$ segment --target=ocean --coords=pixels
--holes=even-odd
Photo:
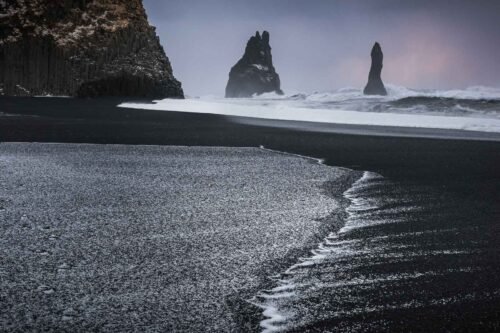
[[[140,102],[124,103],[120,107],[141,109],[216,114],[230,116],[278,120],[299,121],[338,124],[407,127],[462,130],[500,133],[500,88],[476,86],[461,90],[440,91],[436,90],[416,90],[387,84],[388,96],[365,96],[359,88],[344,88],[333,92],[295,93],[282,96],[271,93],[248,98],[227,99],[215,96],[189,97],[184,100],[167,99],[145,104]]]
[[[394,85],[387,85],[388,96],[365,96],[360,88],[344,88],[329,92],[317,92],[310,94],[298,93],[281,97],[282,100],[289,100],[291,106],[301,106],[314,109],[349,110],[361,112],[378,112],[412,114],[421,114],[447,116],[464,116],[477,117],[500,118],[500,88],[480,86],[475,86],[459,90],[412,89]],[[253,100],[279,100],[281,96],[273,96],[274,94],[260,96]]]

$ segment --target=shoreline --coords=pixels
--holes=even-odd
[[[364,132],[381,133],[391,132],[395,135],[408,135],[408,133],[419,136],[423,133],[433,133],[433,137],[448,136],[450,132],[456,137],[486,138],[500,140],[500,120],[495,118],[473,117],[463,117],[405,113],[363,112],[338,109],[307,108],[301,107],[288,107],[284,106],[274,107],[263,105],[247,105],[236,103],[232,103],[227,100],[219,101],[205,101],[197,99],[180,100],[170,99],[144,103],[145,104],[130,102],[120,103],[117,107],[129,109],[170,112],[177,112],[226,116],[237,122],[260,125],[265,124],[285,122],[291,124],[298,124],[296,128],[322,127],[337,133],[345,133],[346,129],[358,129],[354,134],[359,134]]]
[[[255,148],[164,147],[158,146],[107,146],[103,145],[2,143],[0,147],[4,158],[0,162],[6,165],[9,175],[3,180],[8,187],[0,193],[5,200],[5,208],[1,213],[7,223],[1,226],[14,238],[1,240],[10,255],[27,240],[31,244],[28,248],[41,246],[47,254],[43,257],[46,262],[43,266],[36,264],[37,252],[27,258],[24,254],[15,255],[21,267],[33,267],[19,274],[8,289],[6,301],[16,299],[22,303],[22,298],[14,295],[29,287],[25,282],[40,273],[36,280],[46,286],[47,294],[42,294],[36,304],[44,313],[37,314],[52,328],[70,327],[75,319],[77,327],[91,329],[92,323],[82,322],[80,316],[73,312],[73,319],[64,323],[58,322],[56,312],[47,314],[46,309],[59,309],[60,304],[53,301],[56,296],[68,298],[89,273],[91,277],[98,266],[111,260],[105,256],[91,260],[100,249],[124,254],[100,273],[93,278],[93,290],[104,283],[103,277],[113,276],[115,288],[119,291],[121,286],[143,281],[141,285],[131,289],[131,299],[127,297],[120,302],[126,304],[150,293],[142,289],[149,285],[155,286],[157,279],[163,287],[155,291],[163,295],[164,301],[155,297],[148,302],[160,302],[154,308],[160,318],[169,312],[168,307],[183,306],[182,299],[193,306],[192,313],[194,317],[199,309],[214,306],[225,308],[224,317],[231,317],[241,331],[255,332],[261,320],[261,311],[246,300],[255,294],[273,284],[269,277],[276,274],[310,250],[339,222],[334,216],[345,211],[338,204],[339,194],[328,196],[325,192],[328,186],[335,191],[349,186],[357,173],[318,164],[305,157],[288,156]],[[172,193],[185,190],[177,184],[189,174],[190,181],[198,190],[185,192],[191,196],[213,196],[211,186],[198,187],[199,176],[188,170],[194,168],[208,174],[200,179],[209,184],[214,172],[222,177],[228,172],[233,176],[216,186],[240,191],[238,183],[246,186],[248,177],[261,186],[250,186],[249,203],[233,200],[230,193],[223,193],[208,206],[200,199],[190,203],[195,216],[221,226],[225,237],[212,239],[210,228],[199,235],[200,229],[190,228],[186,236],[182,236],[178,248],[164,242],[187,227],[183,223],[166,229],[154,222],[163,216],[168,220],[186,219],[182,203],[172,203]],[[93,305],[99,310],[94,316],[104,311],[111,311],[107,316],[110,325],[117,325],[115,312],[108,306],[106,293],[101,293],[102,300]],[[186,271],[190,273],[185,277],[200,288],[201,294],[188,288],[189,280],[177,285],[167,281]],[[173,167],[178,170],[161,182],[156,179],[154,187],[147,186],[151,173],[161,175]],[[228,253],[224,256],[211,257],[227,246],[242,250],[241,254]],[[151,269],[162,271],[167,269],[164,274],[145,280],[141,276],[151,276],[150,261],[160,261]],[[174,311],[164,324],[186,325],[194,320],[186,317],[182,322],[175,321]],[[132,271],[124,275],[118,273],[130,265],[135,266],[137,260],[142,260],[139,272]],[[17,218],[25,219],[33,228],[16,230]],[[15,190],[8,190],[22,179],[30,182],[30,186]],[[244,272],[252,278],[247,281],[225,276]],[[169,269],[169,261],[174,260],[177,248],[181,251],[181,261]],[[71,307],[79,314],[88,310],[73,301]],[[246,249],[259,254],[256,265],[245,261],[253,257]],[[224,291],[207,282],[220,275],[215,285],[224,283]],[[175,186],[162,196],[146,194]],[[201,296],[221,293],[225,297],[212,300]],[[54,241],[44,244],[45,233],[54,234]],[[73,184],[71,175],[75,172],[80,174],[78,184]],[[100,244],[108,239],[122,240],[118,244]],[[151,317],[151,305],[145,305],[145,317]],[[235,201],[231,204],[224,204],[221,212],[217,201]],[[261,201],[260,213],[249,208]],[[73,232],[69,229],[85,230],[92,225],[90,233]],[[99,193],[99,204],[91,204],[95,193]],[[299,207],[308,206],[315,207],[310,214]],[[190,255],[197,247],[206,254]],[[147,240],[140,246],[134,245],[137,238]],[[238,233],[232,231],[234,222],[239,221]],[[194,241],[203,234],[202,247]],[[218,318],[210,309],[204,316],[212,314],[212,321]],[[79,202],[76,208],[70,201],[77,197]],[[127,175],[131,172],[137,176],[123,178],[122,171]],[[39,196],[38,187],[44,187],[44,196]],[[240,267],[231,272],[232,265],[239,262]],[[176,301],[169,306],[168,297],[175,297]],[[283,249],[268,244],[287,244]],[[75,248],[83,259],[74,258]],[[123,186],[134,190],[128,192],[119,190]],[[323,179],[334,182],[329,185],[319,181]],[[217,214],[199,211],[215,209]],[[147,260],[141,252],[153,254]],[[55,275],[50,272],[52,266],[59,271]],[[186,164],[187,168],[176,168],[180,163]],[[264,233],[276,236],[250,236]],[[50,200],[61,195],[67,199]],[[161,324],[156,320],[149,323],[154,326]],[[136,164],[144,166],[145,170],[135,168]],[[153,245],[158,241],[165,245],[157,247]],[[206,164],[202,169],[196,159]],[[260,253],[268,246],[271,252]],[[29,174],[22,170],[27,167],[31,169]],[[150,210],[148,201],[157,209]],[[229,160],[221,165],[220,158]],[[68,195],[63,194],[77,185]],[[163,255],[155,255],[159,252],[168,251]],[[141,223],[135,223],[136,214]],[[192,224],[189,216],[185,223]],[[166,207],[159,202],[169,202]],[[194,303],[192,297],[201,299]],[[243,207],[231,209],[231,205]],[[86,298],[93,299],[91,292]],[[29,204],[29,213],[24,207]],[[260,194],[255,198],[253,191]],[[129,207],[122,213],[123,206]],[[114,163],[121,166],[114,169]],[[209,270],[206,265],[215,266]],[[195,279],[201,279],[201,286]],[[116,200],[117,192],[122,193]],[[104,326],[100,331],[109,330]],[[127,213],[131,208],[135,213]],[[10,272],[10,264],[5,267]],[[193,331],[201,331],[192,326]],[[205,274],[198,273],[207,269]],[[145,177],[145,181],[136,181]],[[104,238],[98,235],[109,235]]]
[[[280,291],[284,288],[293,286],[293,282],[286,280],[286,276],[290,274],[295,268],[313,263],[317,256],[321,256],[322,247],[327,243],[329,239],[338,235],[346,225],[347,219],[349,216],[348,208],[352,205],[352,200],[345,194],[350,190],[355,187],[357,183],[365,177],[367,171],[353,173],[350,179],[350,185],[340,189],[342,195],[339,195],[339,189],[331,182],[326,182],[322,187],[327,195],[338,200],[341,208],[333,212],[322,220],[332,227],[325,229],[322,236],[318,234],[317,241],[315,245],[308,248],[306,256],[302,255],[298,256],[294,262],[290,264],[287,268],[276,275],[280,279],[274,279],[273,286],[264,290],[260,290],[251,301],[252,304],[262,309],[261,314],[263,318],[260,323],[261,332],[268,333],[282,331],[280,328],[286,329],[286,324],[289,319],[278,313],[278,309],[272,306],[267,306],[256,300],[260,298],[265,299],[268,297],[272,300],[274,292]],[[306,252],[305,248],[303,252]]]
[[[257,274],[265,277],[261,284],[257,287],[242,294],[237,293],[235,299],[228,302],[234,305],[237,310],[235,313],[239,327],[239,332],[266,332],[261,324],[267,320],[264,314],[265,309],[255,301],[264,292],[275,287],[277,281],[277,277],[281,276],[299,261],[308,256],[331,234],[339,232],[345,224],[348,213],[346,209],[350,204],[350,200],[343,194],[354,185],[357,180],[361,179],[363,172],[341,167],[332,166],[324,164],[322,160],[307,156],[269,149],[262,147],[258,149],[275,154],[295,158],[304,159],[314,164],[323,165],[330,168],[344,170],[350,172],[346,181],[340,182],[331,180],[324,183],[319,186],[323,194],[337,201],[339,207],[317,221],[321,222],[318,232],[309,240],[307,245],[298,250],[287,254],[287,258],[274,265],[273,274],[269,276],[269,270],[263,269],[263,272]]]
[[[19,115],[0,115],[0,150],[4,142],[13,141],[68,143],[88,143],[96,149],[165,149],[174,148],[204,149],[210,147],[228,147],[220,149],[236,150],[240,147],[251,147],[263,153],[279,155],[279,159],[290,159],[301,158],[313,167],[332,167],[345,172],[353,169],[358,173],[367,170],[375,172],[390,180],[396,180],[402,187],[417,185],[431,186],[434,191],[455,193],[459,199],[453,204],[467,203],[470,198],[474,198],[475,205],[487,207],[486,215],[491,213],[491,202],[500,195],[498,167],[500,163],[500,142],[484,140],[441,139],[383,136],[364,133],[358,134],[342,134],[323,131],[319,127],[305,128],[286,122],[275,124],[243,124],[222,116],[191,114],[164,111],[156,112],[117,109],[113,102],[98,100],[70,102],[49,100],[42,104],[23,99],[22,103],[9,105],[15,107]],[[246,302],[246,298],[261,290],[254,287],[242,290],[232,290],[224,300],[225,307],[237,309],[230,315],[242,331],[255,331],[260,322],[262,311]],[[320,224],[321,231],[308,241],[308,246],[288,254],[287,258],[296,258],[314,249],[346,216],[346,209],[338,209],[325,218],[314,222]],[[295,263],[293,259],[268,263],[257,272],[268,282],[259,285],[264,289],[273,287],[273,280],[268,280],[269,272],[281,272]],[[321,185],[322,193],[339,197],[336,191],[344,185],[327,182]],[[323,160],[325,166],[317,165]],[[328,322],[320,325],[334,325]],[[352,179],[350,187],[356,180]]]
[[[237,119],[217,115],[125,109],[115,106],[124,100],[112,99],[86,100],[65,99],[13,98],[1,97],[0,111],[5,113],[0,116],[0,142],[45,142],[150,145],[245,147],[260,147],[322,159],[329,165],[359,170],[370,170],[391,177],[431,181],[453,181],[457,178],[476,179],[500,178],[497,169],[500,164],[500,141],[481,138],[458,138],[456,132],[445,132],[448,138],[415,137],[415,131],[396,135],[388,129],[377,129],[381,133],[375,133],[369,129],[348,127],[341,130],[331,125],[250,119],[253,123],[241,123],[245,118]],[[422,136],[433,136],[432,132]]]
[[[407,127],[395,126],[373,125],[325,123],[300,121],[263,119],[237,116],[227,116],[231,121],[238,124],[267,127],[281,129],[286,129],[338,135],[346,135],[384,137],[414,139],[454,140],[461,141],[471,141],[500,142],[500,133],[494,132],[485,132],[469,130],[446,129],[422,127]]]
[[[244,115],[227,115],[216,113],[201,113],[171,110],[126,107],[121,105],[129,103],[131,105],[138,103],[143,106],[148,105],[156,106],[152,100],[138,100],[119,98],[106,98],[86,99],[55,97],[48,98],[0,96],[0,117],[13,117],[26,116],[89,120],[115,121],[119,120],[130,121],[165,121],[182,118],[189,119],[202,119],[210,122],[215,120],[232,122],[235,126],[252,127],[265,127],[283,130],[291,130],[331,134],[366,136],[378,136],[400,138],[482,141],[500,142],[500,133],[496,132],[455,129],[420,127],[409,127],[378,125],[329,123],[299,120],[276,119],[252,117]],[[387,113],[383,115],[389,117],[394,114]],[[237,105],[227,104],[229,108]]]

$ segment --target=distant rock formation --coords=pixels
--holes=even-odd
[[[255,94],[259,95],[268,92],[275,92],[278,94],[284,94],[280,88],[280,80],[279,76],[276,72],[272,61],[271,48],[269,43],[270,37],[268,32],[264,31],[262,35],[257,31],[255,35],[249,39],[243,56],[231,70],[229,76],[229,80],[226,89],[226,98],[243,97],[250,97]]]
[[[0,0],[0,94],[17,96],[22,95],[62,95],[86,97],[111,96],[129,96],[155,98],[168,97],[183,97],[182,85],[173,77],[171,65],[156,34],[154,27],[150,26],[141,0]]]
[[[381,73],[383,66],[383,55],[382,50],[378,42],[376,42],[373,47],[371,53],[372,62],[370,71],[369,76],[368,82],[364,90],[364,95],[387,95],[387,92],[382,81],[381,77]]]

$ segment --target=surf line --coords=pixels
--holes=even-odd
[[[325,160],[320,158],[316,158],[308,156],[292,153],[282,151],[266,148],[265,146],[261,145],[258,148],[264,151],[272,152],[273,153],[291,156],[297,157],[305,159],[311,160],[321,165],[325,165]]]
[[[316,249],[310,251],[312,256],[299,258],[297,263],[291,266],[282,273],[268,277],[276,281],[278,286],[268,290],[263,290],[259,292],[252,298],[248,302],[262,309],[262,314],[265,318],[260,323],[263,333],[272,333],[285,331],[290,328],[288,324],[289,320],[296,316],[292,313],[281,313],[278,304],[280,299],[287,299],[297,296],[296,290],[299,286],[295,284],[293,277],[296,269],[311,266],[326,258],[328,254],[335,252],[338,246],[346,242],[340,239],[341,235],[354,228],[346,228],[345,224],[340,230],[330,233],[317,245]],[[343,196],[350,201],[350,205],[346,209],[348,216],[345,222],[347,223],[353,216],[355,210],[360,204],[352,192],[361,186],[366,182],[374,178],[383,178],[383,176],[366,170],[361,177],[352,184],[350,188],[343,192]],[[323,160],[295,154],[291,154],[264,148],[260,146],[263,150],[315,160],[318,164],[323,164]]]
[[[267,149],[264,145],[260,145],[259,148],[261,150],[273,153],[278,154],[296,157],[304,159],[310,160],[320,165],[323,165],[336,168],[338,169],[350,171],[356,171],[356,170],[346,167],[334,165],[330,165],[326,163],[325,159],[312,157],[310,156],[303,155],[276,150],[268,148]]]

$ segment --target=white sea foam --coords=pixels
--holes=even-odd
[[[500,133],[500,110],[476,110],[467,106],[438,112],[421,106],[396,107],[386,103],[406,97],[432,97],[465,98],[470,100],[491,99],[500,99],[500,89],[476,87],[463,90],[445,91],[418,91],[400,87],[388,85],[389,96],[364,96],[360,89],[348,88],[332,92],[281,96],[274,94],[266,94],[253,98],[227,99],[211,96],[200,98],[189,98],[184,100],[174,99],[168,99],[156,101],[152,104],[134,103],[123,103],[119,107],[167,111],[210,114],[264,119],[297,121],[353,125],[446,129]]]
[[[445,90],[423,89],[412,89],[400,86],[388,84],[386,87],[388,92],[388,96],[378,97],[383,99],[394,100],[410,97],[429,97],[448,98],[466,100],[500,100],[500,88],[481,86],[474,86],[463,89]],[[357,97],[362,97],[362,93],[360,90]]]
[[[299,263],[293,265],[284,272],[282,276],[291,276],[291,279],[279,279],[280,285],[271,290],[260,293],[256,297],[264,300],[264,303],[253,299],[252,303],[262,308],[265,319],[260,323],[264,333],[269,333],[280,332],[286,330],[286,323],[290,320],[294,318],[295,314],[291,313],[284,314],[279,307],[279,300],[290,298],[298,297],[296,290],[298,286],[293,282],[293,276],[297,276],[299,269],[306,269],[319,263],[326,258],[337,258],[348,257],[357,254],[369,254],[369,251],[364,251],[360,249],[353,249],[359,242],[359,240],[338,240],[339,233],[332,232],[321,242],[316,249],[311,251],[312,256],[306,258],[302,258]],[[371,181],[377,179],[381,179],[384,177],[372,172],[364,172],[363,176],[352,185],[343,195],[351,201],[351,207],[354,205],[361,206],[360,202],[354,203],[355,195],[351,194],[360,188],[362,188]],[[348,214],[352,215],[352,212]]]
[[[263,329],[262,333],[271,333],[284,331],[287,328],[282,324],[287,321],[287,317],[281,314],[277,311],[276,307],[272,306],[267,306],[265,310],[263,311],[263,315],[269,319],[262,320],[260,324]]]
[[[253,97],[252,100],[305,100],[323,102],[333,102],[357,99],[388,100],[395,100],[410,97],[433,97],[444,98],[463,99],[480,100],[484,99],[489,100],[500,100],[500,88],[481,86],[474,86],[463,89],[444,90],[428,89],[413,89],[401,86],[390,84],[386,84],[387,96],[373,95],[364,95],[362,89],[353,87],[347,87],[332,91],[308,93],[296,92],[283,95],[279,95],[275,93],[267,93]],[[220,98],[220,96],[212,95],[207,97],[214,99]]]
[[[424,300],[395,299],[389,303],[365,302],[365,298],[356,299],[358,289],[367,294],[369,290],[379,291],[389,286],[414,285],[432,278],[446,278],[451,274],[473,273],[481,269],[473,266],[458,267],[454,268],[437,266],[433,269],[429,267],[417,267],[411,271],[400,270],[365,274],[360,268],[381,263],[398,265],[426,258],[478,255],[482,252],[478,249],[441,247],[438,241],[435,247],[422,247],[419,242],[403,242],[404,238],[435,234],[444,235],[457,232],[457,228],[423,230],[414,232],[408,231],[397,233],[355,233],[351,231],[388,223],[405,223],[406,219],[386,218],[380,212],[395,209],[386,207],[387,199],[385,194],[383,201],[376,201],[380,188],[392,185],[384,177],[372,172],[365,172],[343,195],[351,203],[347,209],[348,217],[344,228],[327,236],[308,257],[301,259],[282,274],[277,286],[258,295],[254,303],[262,308],[265,319],[261,323],[264,332],[281,332],[312,323],[318,318],[318,313],[325,313],[327,318],[340,318],[353,315],[397,309],[414,308],[429,305],[429,302],[440,302],[444,304],[466,300],[468,296],[458,295],[452,299]],[[338,295],[339,306],[330,306],[328,297],[320,306],[311,305],[310,300],[323,295]],[[415,205],[405,205],[399,207],[399,212],[405,215],[406,209],[416,209]],[[396,210],[390,214],[398,215]]]
[[[33,96],[36,98],[73,98],[73,97],[65,95],[54,95],[49,94],[45,95],[39,95]]]
[[[284,152],[267,148],[265,146],[261,145],[259,148],[262,150],[270,152],[284,155],[293,156],[305,159],[311,160],[321,165],[325,163],[324,159],[321,159],[292,153]]]

